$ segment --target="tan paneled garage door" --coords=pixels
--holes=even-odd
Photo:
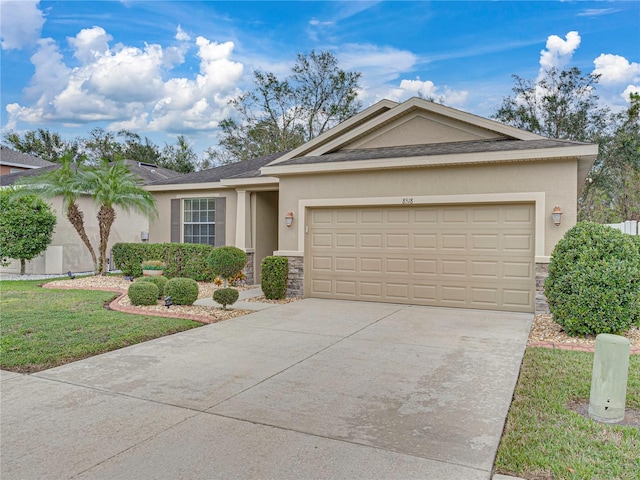
[[[534,311],[534,209],[532,204],[502,204],[496,205],[412,206],[376,208],[321,208],[309,210],[305,266],[305,295],[312,297],[528,312]]]

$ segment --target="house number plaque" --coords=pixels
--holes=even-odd
[[[414,199],[412,198],[403,198],[402,200],[402,204],[412,204],[414,203]]]

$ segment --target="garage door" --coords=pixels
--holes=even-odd
[[[374,208],[322,208],[309,210],[305,266],[305,295],[311,297],[527,312],[534,311],[534,207],[530,204],[414,206]]]

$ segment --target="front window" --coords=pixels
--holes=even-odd
[[[215,198],[198,198],[194,199],[183,199],[183,243],[198,243],[214,245],[215,235]]]

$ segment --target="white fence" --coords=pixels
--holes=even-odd
[[[640,222],[636,221],[626,221],[621,223],[613,224],[607,224],[611,227],[619,230],[625,233],[633,235],[640,235]]]

